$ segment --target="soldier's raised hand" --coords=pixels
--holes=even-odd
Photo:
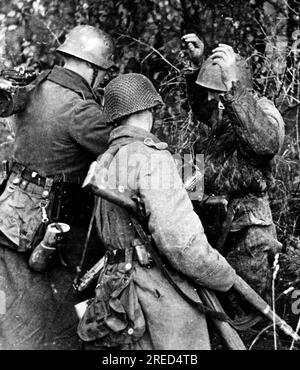
[[[220,43],[217,48],[213,49],[212,54],[212,58],[216,64],[218,64],[221,68],[222,73],[221,74],[224,83],[229,92],[232,86],[232,82],[234,82],[237,80],[236,69],[236,55],[232,47],[228,45]]]
[[[186,43],[189,56],[190,60],[197,66],[199,66],[201,62],[201,60],[204,50],[204,45],[203,43],[197,35],[193,33],[192,33],[182,36],[182,41]]]

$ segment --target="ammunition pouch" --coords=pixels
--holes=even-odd
[[[81,320],[78,327],[78,335],[84,341],[100,341],[102,346],[107,347],[117,347],[129,344],[140,339],[143,335],[145,331],[145,318],[139,302],[132,276],[132,262],[133,248],[128,248],[123,255],[125,258],[124,262],[110,264],[106,264],[104,271],[100,276],[95,292],[95,298],[91,300],[84,315]]]
[[[58,221],[65,222],[69,224],[75,224],[85,225],[89,222],[94,202],[94,196],[91,191],[81,188],[83,177],[79,175],[60,174],[53,177],[46,177],[42,176],[21,164],[14,161],[11,172],[18,173],[21,179],[41,187],[45,188],[47,181],[51,181],[51,188],[48,189],[48,194],[45,194],[45,197],[50,196],[50,189],[51,191],[51,203],[48,207],[48,213],[50,221]]]
[[[2,216],[0,222],[0,230],[14,243],[16,251],[23,252],[34,249],[40,242],[43,238],[48,224],[52,222],[64,222],[73,225],[78,225],[82,226],[88,224],[93,207],[94,195],[86,190],[81,188],[82,177],[76,176],[58,175],[53,177],[45,177],[19,163],[15,162],[12,166],[10,172],[4,191],[0,198],[0,211]],[[63,182],[66,180],[71,182]]]
[[[14,243],[15,249],[19,252],[25,252],[34,248],[36,240],[39,241],[42,230],[47,225],[49,212],[49,208],[51,207],[50,192],[51,185],[48,183],[43,187],[37,185],[26,180],[16,173],[12,172],[8,180],[4,191],[0,198],[0,210],[1,214],[0,229],[3,234]],[[45,195],[47,191],[47,197]]]

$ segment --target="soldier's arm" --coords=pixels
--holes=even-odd
[[[235,278],[235,272],[223,257],[214,249],[209,244],[206,237],[200,220],[194,211],[191,202],[179,176],[176,166],[172,157],[168,151],[161,151],[150,156],[149,161],[144,161],[140,165],[138,180],[138,188],[139,194],[145,206],[146,212],[149,218],[149,230],[158,248],[167,258],[173,267],[190,278],[196,283],[210,288],[222,291],[226,291],[233,285]]]
[[[271,160],[278,152],[283,144],[284,136],[284,122],[279,112],[271,101],[266,98],[259,98],[245,88],[238,82],[229,93],[225,94],[223,101],[226,110],[231,119],[234,128],[240,140],[240,149],[242,153],[254,162],[259,164]]]
[[[207,99],[207,91],[195,83],[201,67],[203,60],[204,44],[198,36],[194,33],[190,33],[185,35],[181,38],[183,42],[189,58],[190,62],[190,68],[186,70],[185,75],[187,96],[188,98],[188,102],[193,113],[197,119],[201,120],[205,120],[210,118],[211,112],[205,112],[205,107],[202,103]]]
[[[108,140],[112,127],[107,125],[98,104],[91,100],[81,101],[80,105],[77,105],[72,119],[69,126],[69,132],[72,138],[80,145],[90,152],[96,155],[103,154],[108,147]]]

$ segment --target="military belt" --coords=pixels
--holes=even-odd
[[[107,264],[116,264],[120,263],[125,262],[126,258],[126,254],[125,250],[121,249],[117,249],[110,252],[106,252],[107,258]],[[132,260],[134,261],[138,261],[138,258],[135,252],[133,252]]]
[[[53,183],[69,183],[81,185],[84,179],[84,177],[82,176],[78,176],[64,173],[53,176],[46,177],[44,176],[39,175],[36,171],[32,170],[25,166],[15,161],[12,165],[11,172],[14,172],[20,175],[22,179],[23,179],[29,182],[42,187],[45,187],[46,183],[49,178],[53,179]]]
[[[11,172],[13,172],[20,175],[21,178],[29,182],[39,186],[44,187],[46,183],[46,177],[40,176],[38,173],[27,168],[25,166],[18,163],[13,163],[11,170]]]

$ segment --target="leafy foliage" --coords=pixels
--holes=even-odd
[[[193,121],[186,97],[184,73],[188,66],[187,56],[180,39],[183,34],[190,32],[196,32],[204,42],[206,56],[220,42],[227,43],[248,59],[252,67],[255,90],[273,100],[283,115],[286,125],[286,138],[281,154],[275,161],[276,185],[270,196],[275,221],[280,239],[283,243],[286,253],[283,263],[288,266],[289,274],[282,274],[280,286],[284,291],[288,285],[292,267],[299,275],[300,267],[296,264],[289,263],[300,250],[300,140],[299,136],[300,78],[300,59],[299,55],[300,35],[300,21],[299,0],[252,0],[248,1],[232,0],[97,0],[10,0],[0,3],[0,69],[9,66],[25,66],[32,67],[39,71],[49,68],[60,61],[55,52],[56,47],[62,42],[69,29],[79,24],[90,24],[104,29],[116,38],[119,62],[121,72],[140,72],[148,76],[160,91],[167,104],[159,114],[156,128],[158,135],[169,143],[172,150],[180,153],[192,151],[192,144],[199,134],[197,123]],[[7,120],[3,124],[1,135],[5,143],[1,145],[1,157],[10,153],[13,140],[13,132]]]

